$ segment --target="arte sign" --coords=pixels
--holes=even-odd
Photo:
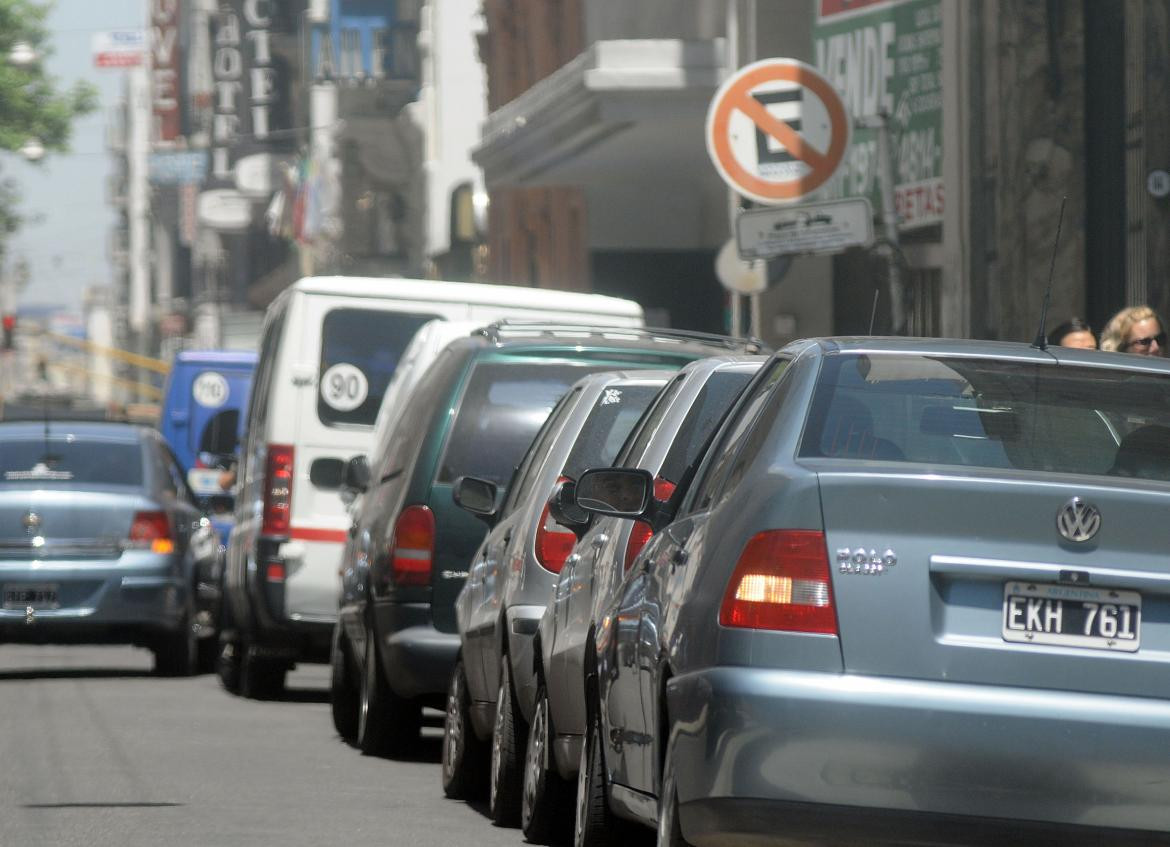
[[[153,125],[152,138],[155,143],[172,143],[181,136],[179,24],[181,15],[181,0],[150,0],[150,44],[152,108]]]
[[[245,155],[270,149],[275,140],[274,133],[287,128],[287,109],[282,107],[281,84],[270,40],[275,0],[232,0],[223,4],[214,19],[213,49],[214,113],[212,124],[212,178],[220,185],[232,184],[234,161]]]
[[[814,29],[815,65],[840,94],[851,119],[887,114],[893,143],[895,204],[901,230],[941,223],[945,204],[942,138],[942,0],[816,0],[818,13]],[[880,208],[877,129],[857,128],[842,168],[818,195],[826,199],[865,196]]]
[[[850,123],[840,97],[824,77],[810,66],[797,60],[776,58],[753,63],[737,71],[717,91],[708,110],[705,136],[708,152],[718,172],[731,188],[754,200],[767,204],[780,204],[798,201],[823,184],[836,172],[849,145]]]
[[[396,3],[365,0],[335,0],[328,25],[313,28],[310,44],[310,75],[315,81],[375,82],[387,78],[412,78],[417,76],[416,46],[417,28],[414,24],[397,20],[394,15]]]
[[[140,29],[122,29],[96,32],[91,35],[91,50],[95,67],[104,69],[136,67],[143,64],[146,51],[146,33]]]

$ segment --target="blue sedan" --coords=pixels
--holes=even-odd
[[[694,473],[666,506],[653,501],[651,475],[636,469],[591,470],[578,481],[577,503],[593,512],[648,520],[657,530],[596,625],[585,682],[589,716],[578,784],[577,844],[599,843],[625,819],[657,827],[660,844],[776,841],[796,837],[964,842],[997,834],[1019,840],[1035,829],[1056,837],[1149,843],[1170,834],[1170,577],[1165,516],[1170,512],[1170,363],[1163,359],[1009,344],[900,339],[820,339],[793,344],[772,358],[749,387]]]
[[[201,632],[197,613],[196,580],[214,564],[218,544],[210,523],[201,513],[172,452],[156,431],[141,426],[100,422],[0,423],[0,642],[47,643],[130,643],[151,649],[157,673],[186,676],[198,668],[201,648],[210,649],[212,632]]]

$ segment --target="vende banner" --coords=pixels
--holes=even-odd
[[[124,68],[143,65],[146,52],[146,36],[144,30],[132,29],[93,32],[91,39],[91,50],[95,68]]]
[[[815,65],[841,95],[851,116],[855,118],[889,114],[895,178],[895,202],[901,230],[941,223],[944,207],[942,128],[942,0],[813,0],[817,13],[814,35]],[[877,131],[855,126],[851,146],[839,171],[821,193],[824,198],[868,197],[876,208],[880,208]]]

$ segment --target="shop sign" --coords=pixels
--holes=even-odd
[[[91,49],[94,67],[104,69],[118,69],[139,66],[143,64],[146,51],[146,33],[140,29],[120,29],[94,32],[91,37]]]
[[[180,71],[179,24],[181,13],[181,0],[149,0],[150,24],[151,95],[152,99],[153,139],[155,143],[172,143],[178,139],[181,133],[180,94]]]
[[[854,123],[852,142],[842,167],[817,195],[820,200],[864,196],[881,209],[877,129],[859,126],[857,119],[888,114],[895,171],[895,205],[901,230],[941,223],[945,204],[943,173],[942,13],[942,0],[816,0],[818,17],[814,26],[815,66],[839,92]]]

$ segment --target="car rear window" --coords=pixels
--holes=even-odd
[[[143,463],[141,446],[135,443],[67,437],[18,439],[6,438],[0,441],[0,485],[65,486],[79,484],[138,486],[143,485]]]
[[[440,316],[429,314],[408,313],[368,309],[340,308],[328,312],[323,321],[317,409],[320,421],[328,425],[348,424],[373,427],[383,395],[403,352],[419,328],[425,323]]]
[[[588,374],[613,367],[573,365],[561,362],[533,363],[480,363],[475,366],[459,404],[439,467],[438,482],[449,483],[461,476],[469,475],[505,485],[558,399],[579,379]]]
[[[909,462],[984,468],[1133,477],[1170,481],[1170,378],[1118,368],[1095,368],[982,359],[924,356],[847,354],[829,357],[822,368],[801,442],[800,456]]]
[[[638,420],[648,407],[660,389],[661,385],[624,385],[606,388],[597,400],[577,437],[563,470],[564,475],[576,481],[585,470],[612,465],[622,445]]]

